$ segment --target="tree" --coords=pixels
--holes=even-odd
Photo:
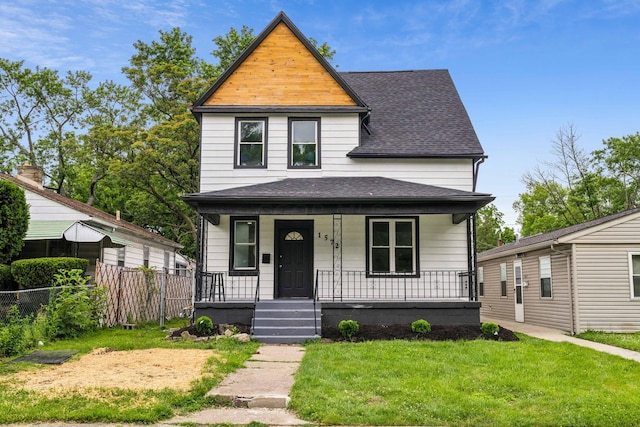
[[[598,170],[601,175],[606,175],[613,178],[619,182],[617,190],[620,191],[619,195],[622,200],[618,200],[620,210],[636,207],[640,202],[640,132],[633,135],[629,135],[619,138],[613,137],[603,141],[604,148],[593,152],[594,159],[598,166]]]
[[[49,187],[59,193],[64,193],[69,184],[67,180],[78,144],[75,133],[79,119],[84,109],[83,96],[87,90],[91,75],[82,71],[70,72],[62,79],[56,71],[47,68],[31,70],[23,67],[23,61],[14,62],[0,58],[0,152],[4,161],[3,171],[8,172],[25,162],[42,167]]]
[[[497,246],[500,240],[504,243],[515,241],[515,233],[513,229],[504,226],[504,215],[494,204],[490,204],[477,211],[476,218],[476,244],[478,252],[482,252]]]
[[[7,263],[17,256],[24,245],[24,238],[27,232],[29,221],[29,211],[24,191],[16,185],[11,182],[4,180],[0,180],[0,264]]]

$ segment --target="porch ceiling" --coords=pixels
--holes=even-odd
[[[471,214],[495,199],[490,194],[465,191],[380,177],[324,177],[322,178],[289,178],[268,183],[186,195],[183,199],[203,214],[225,214],[244,215],[267,214],[362,214],[373,215],[410,214]]]

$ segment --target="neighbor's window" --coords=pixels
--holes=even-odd
[[[507,294],[507,268],[506,263],[501,263],[500,266],[500,274],[501,292],[501,296],[506,298]]]
[[[169,251],[165,251],[164,254],[164,268],[165,270],[169,270],[170,264],[170,253]]]
[[[231,240],[232,244],[231,253],[230,266],[232,271],[257,271],[258,234],[258,222],[257,218],[231,218]]]
[[[117,249],[117,265],[120,267],[124,267],[125,265],[125,247],[122,247]]]
[[[550,256],[539,257],[540,286],[541,284],[541,298],[551,298],[552,296],[551,266],[551,260]]]
[[[148,246],[144,246],[143,249],[143,263],[144,267],[149,267],[149,256],[150,250]]]
[[[236,167],[258,168],[262,168],[266,167],[267,130],[267,118],[253,119],[243,119],[237,118],[236,123]]]
[[[632,298],[640,298],[640,254],[633,254],[629,253],[629,258],[631,281],[631,286]]]
[[[320,167],[319,149],[320,143],[320,119],[296,118],[289,118],[289,168],[316,168]]]
[[[368,274],[392,273],[418,274],[417,226],[415,218],[399,218],[395,219],[377,218],[367,218],[368,233],[367,237],[368,247]]]
[[[478,291],[480,297],[484,296],[484,268],[482,267],[478,267],[477,279],[478,281]]]

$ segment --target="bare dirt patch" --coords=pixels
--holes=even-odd
[[[98,349],[60,365],[50,366],[37,370],[22,371],[13,375],[11,382],[26,389],[52,393],[61,393],[91,389],[161,390],[167,388],[178,390],[188,390],[192,381],[202,377],[204,368],[208,359],[217,355],[216,351],[191,349],[157,349],[125,351],[112,351],[108,349]]]

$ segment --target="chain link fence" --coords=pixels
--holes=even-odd
[[[120,267],[97,262],[94,280],[95,285],[106,287],[107,305],[103,323],[109,327],[152,321],[164,326],[165,319],[181,317],[191,317],[193,310],[193,276],[191,270],[155,271]],[[51,302],[61,287],[54,287],[17,291],[0,291],[0,321],[5,321],[11,307],[17,304],[21,317],[35,315]]]

